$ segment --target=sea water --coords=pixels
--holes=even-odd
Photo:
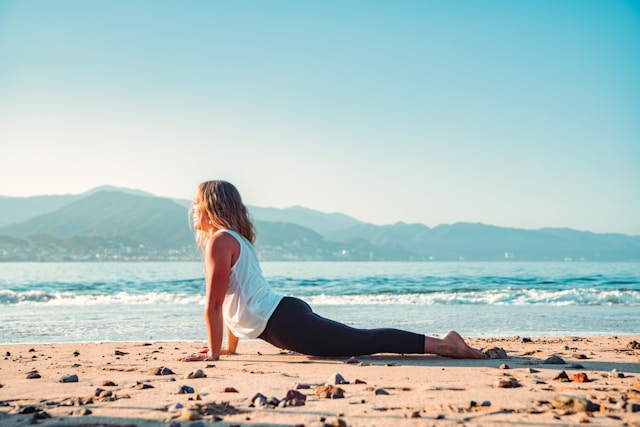
[[[640,335],[640,263],[552,263],[388,262],[266,262],[261,264],[266,278],[277,293],[303,298],[321,315],[361,328],[392,327],[428,334],[441,334],[453,329],[465,336],[549,336]],[[104,341],[206,341],[203,312],[205,287],[202,264],[197,262],[105,263],[0,263],[0,343],[46,343]]]

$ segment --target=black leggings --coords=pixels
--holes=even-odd
[[[265,329],[259,337],[277,347],[308,355],[321,356],[347,356],[365,355],[377,353],[424,353],[424,335],[418,334],[397,329],[384,328],[380,329],[356,329],[332,320],[327,319],[315,314],[307,303],[297,298],[289,297],[284,297],[270,318]]]

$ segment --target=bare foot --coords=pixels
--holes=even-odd
[[[441,339],[425,337],[425,353],[433,353],[442,356],[457,358],[462,358],[483,359],[487,357],[484,354],[478,350],[474,349],[467,345],[461,336],[456,331],[450,331]]]

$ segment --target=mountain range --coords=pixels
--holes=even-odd
[[[349,260],[400,261],[568,261],[640,261],[640,237],[620,234],[599,234],[569,229],[550,228],[527,230],[464,222],[430,228],[422,224],[399,223],[380,226],[362,222],[341,213],[325,213],[298,206],[282,209],[248,206],[257,230],[256,248],[262,260],[299,260],[326,261]],[[190,201],[158,197],[146,192],[109,186],[103,186],[78,195],[38,196],[23,198],[0,196],[0,261],[77,261],[100,260],[197,260],[200,255],[194,244],[193,232],[188,223]]]

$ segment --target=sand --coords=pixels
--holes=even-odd
[[[34,424],[45,426],[257,426],[297,425],[312,426],[334,425],[359,426],[562,426],[582,424],[602,426],[640,426],[640,336],[594,337],[468,339],[469,343],[476,348],[505,350],[507,357],[482,360],[459,360],[427,355],[379,355],[348,358],[316,358],[282,351],[260,341],[241,341],[236,355],[224,356],[216,362],[177,362],[177,358],[201,350],[202,343],[169,342],[0,345],[0,426],[24,426]],[[335,378],[339,373],[349,384],[338,384],[333,392],[336,398],[323,398],[319,388]],[[185,375],[200,370],[207,377],[185,379]],[[555,354],[564,364],[542,363]],[[60,382],[63,376],[77,375],[77,382]],[[273,406],[288,395],[292,398],[287,405]],[[251,401],[258,392],[266,399]],[[568,379],[555,379],[564,371]],[[492,350],[493,357],[500,357],[500,351]]]

